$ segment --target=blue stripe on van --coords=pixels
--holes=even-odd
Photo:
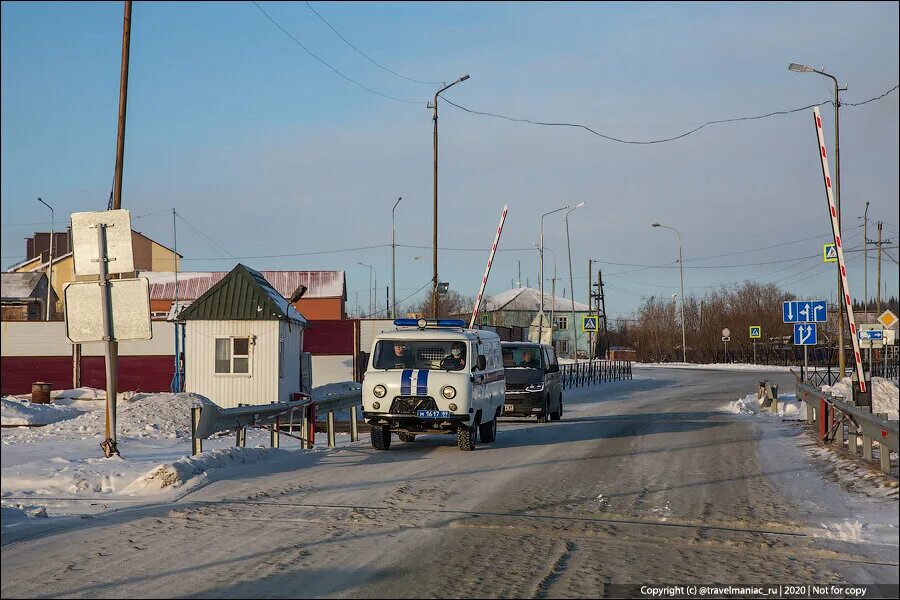
[[[417,390],[416,394],[420,396],[426,396],[428,392],[427,385],[429,370],[419,370],[417,378]]]
[[[411,384],[412,370],[403,370],[401,378],[401,395],[411,395]]]

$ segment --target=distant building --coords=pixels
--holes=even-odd
[[[288,299],[301,295],[291,304],[309,320],[340,320],[346,318],[346,284],[344,271],[259,271],[265,279],[282,296]],[[141,272],[140,276],[149,278],[151,313],[154,319],[164,319],[169,316],[176,297],[176,272]],[[179,307],[188,306],[225,277],[228,272],[178,272],[177,277],[177,299]]]
[[[63,291],[67,283],[74,281],[87,281],[96,280],[96,276],[76,276],[74,270],[74,257],[72,250],[70,232],[54,233],[52,277],[52,286],[56,297],[53,301],[55,305],[51,312],[61,319],[64,313],[64,298]],[[169,248],[136,231],[132,231],[132,244],[135,272],[179,268],[181,256]],[[21,273],[48,272],[50,264],[50,233],[35,233],[33,237],[26,240],[26,260],[10,267],[7,271]],[[122,278],[133,277],[136,273],[123,273]]]
[[[0,275],[2,279],[2,301],[2,316],[0,320],[5,321],[37,321],[46,319],[46,308],[48,287],[48,282],[46,274],[40,272],[28,273],[11,273],[5,272]],[[55,293],[51,290],[50,303],[55,306],[57,298]],[[54,317],[51,307],[51,319]]]
[[[481,325],[487,325],[528,328],[541,309],[540,291],[529,287],[521,287],[508,290],[485,300],[480,317]],[[574,306],[576,323],[571,323],[573,304],[571,299],[556,297],[544,293],[544,312],[553,322],[553,344],[559,355],[570,356],[575,352],[573,333],[577,333],[579,350],[587,351],[587,336],[580,331],[582,317],[590,314],[589,306],[575,301]]]

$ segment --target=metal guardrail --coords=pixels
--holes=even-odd
[[[328,391],[321,390],[318,394],[313,389],[313,396],[286,403],[273,403],[269,405],[251,405],[225,409],[212,404],[191,408],[192,442],[192,456],[202,452],[202,440],[220,432],[232,430],[236,431],[236,447],[244,447],[246,443],[246,428],[253,427],[270,429],[270,446],[278,449],[283,427],[288,426],[288,436],[299,439],[303,448],[309,449],[315,445],[316,413],[326,411],[326,429],[328,447],[335,447],[335,436],[334,415],[336,411],[350,409],[351,441],[358,441],[357,409],[362,403],[361,385],[353,381],[326,386]],[[294,426],[299,412],[300,436],[294,435]]]
[[[576,363],[560,364],[563,389],[593,385],[597,383],[632,379],[632,361],[616,360],[593,360]]]
[[[850,452],[857,455],[860,439],[863,458],[868,461],[873,461],[873,442],[877,442],[879,449],[879,465],[882,472],[891,475],[890,451],[900,452],[900,424],[896,421],[889,421],[885,415],[872,414],[864,408],[850,404],[798,380],[796,384],[797,398],[805,403],[807,411],[807,422],[816,423],[819,439],[826,443],[836,443],[842,445],[846,440]],[[847,431],[843,430],[846,423]]]

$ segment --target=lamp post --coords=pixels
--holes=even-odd
[[[836,216],[838,223],[839,235],[842,232],[840,194],[841,187],[840,170],[839,131],[839,109],[840,105],[839,92],[848,89],[840,87],[836,77],[824,71],[815,69],[809,66],[796,63],[790,63],[788,69],[793,72],[806,73],[816,73],[831,79],[834,84],[835,149],[835,185],[834,189]],[[839,316],[838,339],[838,363],[840,377],[844,376],[846,369],[844,346],[844,310],[843,301],[838,301]],[[840,299],[844,297],[840,270],[840,263],[836,263],[838,269],[837,276],[837,297]]]
[[[682,239],[680,233],[676,228],[663,225],[659,223],[653,223],[651,226],[655,228],[661,227],[675,231],[678,236],[679,242],[679,262],[681,285],[681,314],[683,362],[687,363],[686,356],[686,325],[684,313],[684,304],[685,300],[684,293],[683,266]]]
[[[359,265],[368,267],[370,269],[369,310],[369,316],[371,317],[375,315],[376,310],[373,304],[373,294],[372,290],[373,286],[377,289],[377,275],[373,266],[369,264],[358,262]],[[375,299],[377,305],[377,295]],[[374,278],[374,284],[372,283]]]
[[[433,109],[433,153],[434,157],[433,170],[433,265],[432,298],[432,318],[438,318],[438,98],[440,94],[456,84],[457,84],[470,78],[467,73],[452,83],[444,86],[435,93],[433,105],[429,107]]]
[[[572,267],[571,252],[570,238],[568,222],[568,217],[571,212],[583,206],[586,203],[582,201],[572,208],[567,211],[565,216],[568,256],[570,285],[571,307],[571,318],[573,330],[573,339],[575,363],[577,364],[578,360],[578,345],[577,341],[578,335],[577,326],[575,325],[574,288]]]
[[[48,285],[46,307],[46,320],[49,321],[51,314],[51,303],[52,281],[52,271],[53,267],[52,263],[53,259],[54,237],[54,209],[39,197],[36,199],[51,211],[51,223],[50,234],[49,253],[48,276]]]
[[[395,210],[402,199],[400,196],[392,208],[392,292],[391,315],[391,319],[396,319],[396,253],[395,255],[396,247],[395,224]]]
[[[550,309],[550,316],[549,318],[552,326],[554,316],[555,302],[555,284],[557,277],[557,255],[554,250],[546,246],[543,250],[550,252],[553,256],[554,267],[551,287],[551,295],[552,301]],[[532,243],[532,246],[539,250],[539,243]],[[551,336],[551,343],[552,341],[552,334]]]
[[[544,250],[543,235],[543,221],[546,216],[568,209],[569,205],[567,205],[545,213],[541,215],[540,224],[540,248],[540,267],[539,271],[540,283],[540,315],[538,333],[538,342],[540,343],[542,335],[544,300],[544,278],[543,255]]]

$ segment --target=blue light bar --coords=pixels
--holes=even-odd
[[[416,326],[422,328],[427,327],[452,327],[465,328],[466,324],[464,320],[447,319],[429,320],[423,319],[402,318],[393,320],[394,325],[399,327],[406,326]]]

